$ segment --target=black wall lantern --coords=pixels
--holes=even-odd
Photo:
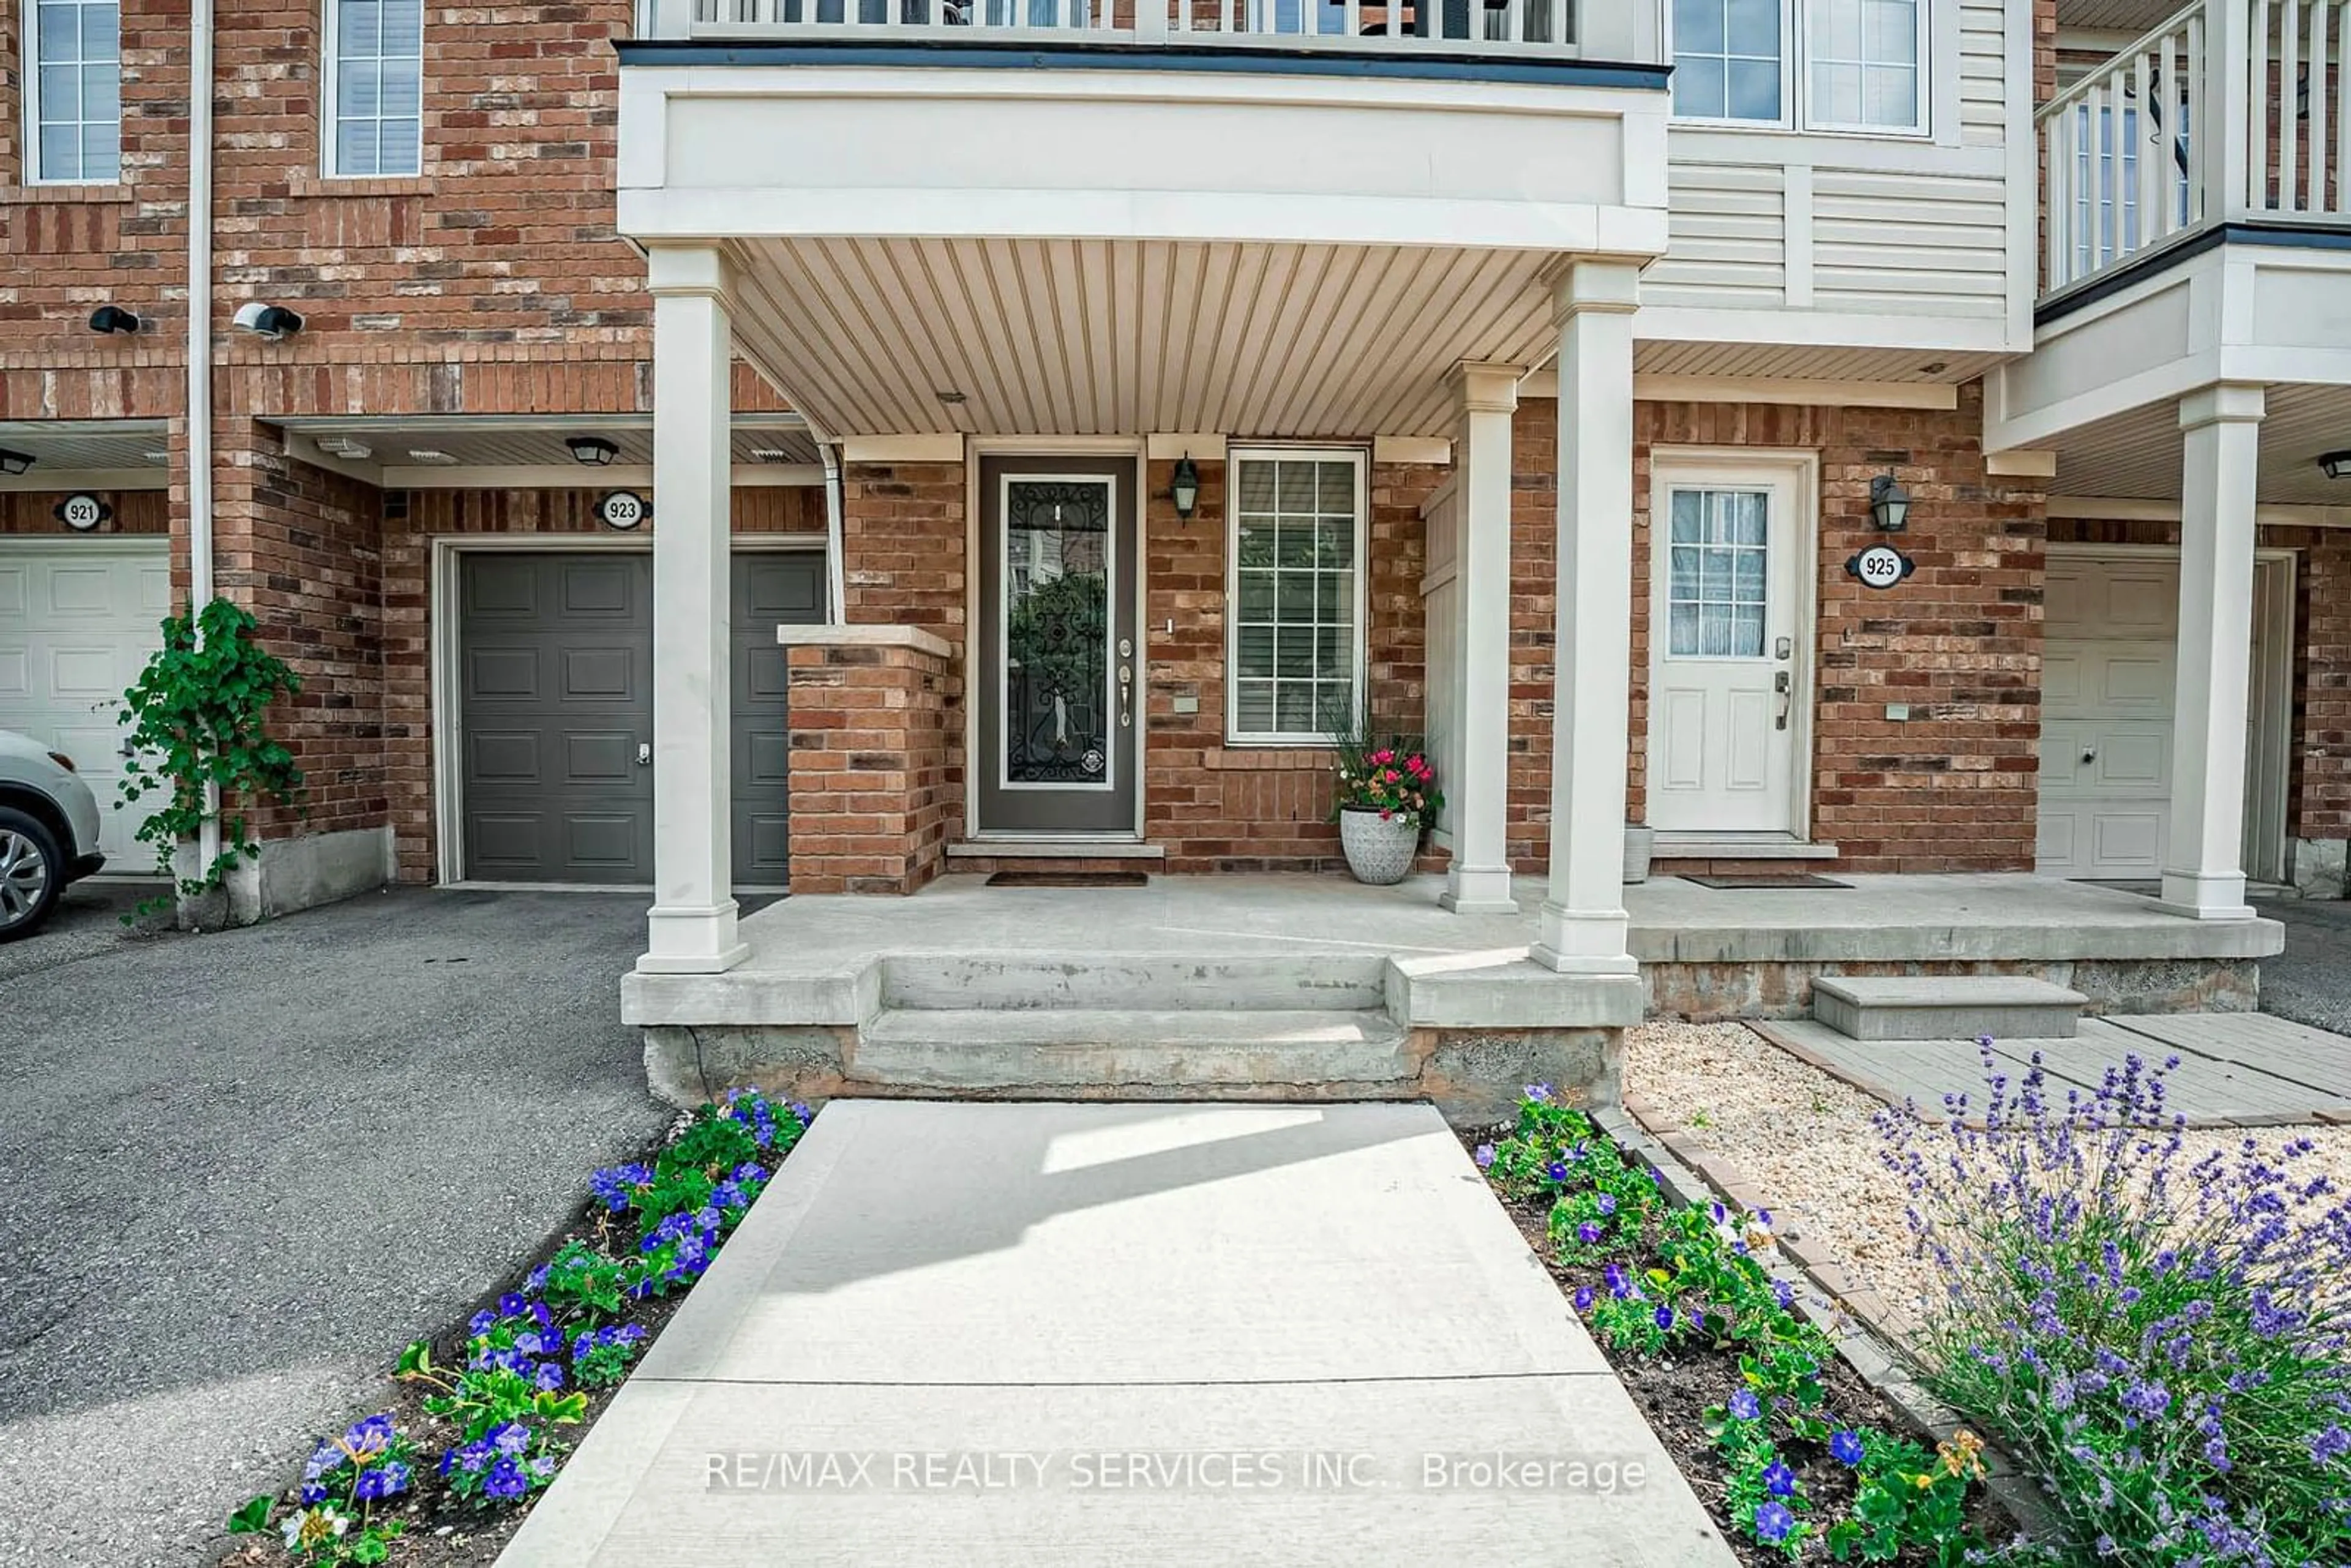
[[[1876,526],[1883,532],[1905,531],[1912,497],[1891,474],[1873,477],[1870,488],[1870,512]]]
[[[141,329],[141,320],[134,312],[110,303],[99,306],[92,312],[88,322],[89,329],[99,334],[135,334]]]
[[[1171,497],[1179,519],[1187,524],[1192,520],[1197,507],[1199,483],[1196,466],[1187,453],[1179,458],[1174,468],[1171,486]]]

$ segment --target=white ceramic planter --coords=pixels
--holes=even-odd
[[[1384,819],[1375,810],[1349,809],[1341,813],[1342,843],[1351,872],[1359,881],[1371,885],[1390,885],[1400,882],[1410,873],[1421,832],[1417,821],[1402,816]]]

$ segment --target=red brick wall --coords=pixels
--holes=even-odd
[[[371,486],[289,457],[275,427],[249,423],[225,434],[216,454],[215,571],[218,590],[253,611],[263,643],[294,667],[302,688],[269,716],[270,734],[292,750],[305,776],[305,811],[268,809],[255,819],[266,837],[381,827],[386,820],[381,505]]]
[[[1318,748],[1226,746],[1226,464],[1199,463],[1200,499],[1193,520],[1182,522],[1167,497],[1174,464],[1150,464],[1146,520],[1146,839],[1165,848],[1168,872],[1320,870],[1341,864],[1336,829],[1327,821],[1332,801],[1332,755]],[[1377,464],[1369,476],[1368,673],[1373,711],[1381,722],[1416,730],[1426,712],[1425,622],[1418,587],[1426,559],[1420,506],[1444,480],[1443,468]],[[1177,695],[1197,698],[1196,713],[1176,713]]]
[[[610,538],[592,515],[601,490],[452,490],[393,492],[382,497],[383,749],[389,818],[394,828],[398,875],[402,882],[428,883],[434,878],[437,845],[433,795],[434,758],[430,667],[432,541],[435,537],[514,534]],[[824,527],[823,491],[818,486],[742,487],[734,493],[731,528],[737,534],[820,534]]]
[[[1649,487],[1657,446],[1751,448],[1818,454],[1821,486],[1812,836],[1840,845],[1839,868],[1860,873],[2030,869],[2036,813],[2040,612],[2046,506],[2038,481],[1990,478],[1983,470],[1980,389],[1967,388],[1956,412],[1645,402],[1636,407],[1631,718],[1627,814],[1638,821],[1646,793]],[[1532,820],[1549,795],[1554,497],[1550,487],[1557,405],[1546,400],[1523,404],[1513,427],[1518,507],[1514,527],[1513,710],[1510,846],[1514,865],[1540,871],[1548,853],[1548,822]],[[1873,594],[1844,573],[1844,560],[1878,536],[1867,516],[1869,477],[1891,470],[1915,497],[1910,531],[1898,542],[1919,570],[1897,590]],[[1910,704],[1913,719],[1896,723],[1883,716],[1887,702]]]
[[[169,493],[160,490],[93,492],[112,507],[113,516],[90,533],[99,536],[114,534],[162,534],[169,531],[171,514]],[[57,519],[54,510],[68,492],[0,492],[0,535],[50,535],[63,539],[79,536]]]
[[[2351,532],[2340,529],[2303,530],[2298,585],[2295,703],[2287,831],[2294,837],[2315,840],[2351,840]]]
[[[960,817],[960,774],[950,763],[949,705],[956,685],[950,661],[909,646],[797,646],[789,651],[791,736],[789,876],[795,893],[911,894],[940,873],[950,828]]]

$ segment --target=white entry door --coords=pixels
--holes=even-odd
[[[1801,476],[1795,469],[1666,462],[1658,460],[1652,502],[1651,653],[1646,792],[1648,825],[1661,832],[1790,834],[1802,826],[1797,758],[1808,699],[1799,614],[1801,559],[1809,556],[1810,520],[1800,516]]]
[[[15,729],[70,756],[97,795],[101,812],[101,846],[110,870],[139,872],[152,868],[152,852],[133,838],[147,812],[117,810],[124,728],[116,721],[120,699],[161,643],[160,624],[170,607],[168,540],[160,535],[96,538],[0,538],[0,728]]]

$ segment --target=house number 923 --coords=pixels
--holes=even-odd
[[[1845,570],[1865,586],[1874,590],[1891,589],[1916,570],[1914,560],[1889,545],[1872,545],[1848,559]]]

